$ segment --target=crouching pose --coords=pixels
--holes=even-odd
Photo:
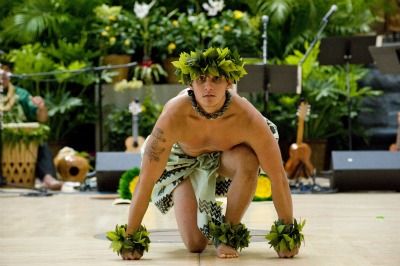
[[[271,180],[274,205],[281,223],[289,225],[293,224],[292,200],[277,141],[277,133],[274,125],[264,118],[256,108],[245,99],[232,92],[231,88],[246,72],[243,67],[243,60],[236,54],[231,53],[229,49],[210,48],[200,52],[182,53],[178,61],[173,62],[180,80],[190,87],[185,92],[171,99],[165,106],[145,144],[139,180],[132,199],[126,233],[133,234],[139,230],[150,199],[163,214],[174,206],[178,228],[184,243],[190,252],[203,252],[210,238],[216,246],[218,258],[238,258],[238,249],[247,246],[246,239],[248,231],[241,220],[252,199],[255,192],[260,167],[267,173]],[[124,259],[140,259],[143,253],[130,249],[122,249],[121,254]],[[222,215],[222,210],[215,200],[215,195],[227,194],[226,212]],[[214,235],[221,231],[221,226],[230,227],[228,241],[221,241]],[[292,257],[298,253],[298,246],[277,252],[280,257]]]

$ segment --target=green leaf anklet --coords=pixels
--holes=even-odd
[[[119,255],[124,251],[132,251],[130,252],[136,251],[142,255],[144,251],[148,251],[150,240],[149,233],[145,227],[141,225],[137,231],[132,234],[126,234],[127,226],[126,224],[124,225],[116,225],[115,231],[110,231],[106,233],[107,239],[112,241],[110,246],[113,250],[115,252]]]
[[[268,244],[270,244],[277,252],[284,251],[290,251],[301,246],[301,242],[304,242],[304,235],[302,234],[302,230],[305,224],[305,220],[301,221],[299,224],[295,218],[293,224],[284,224],[282,220],[278,220],[274,222],[274,223],[271,227],[271,232],[264,237],[269,240]]]
[[[250,240],[250,231],[246,228],[244,224],[240,223],[241,224],[233,225],[228,222],[217,225],[210,221],[209,226],[210,230],[210,234],[213,238],[213,242],[216,247],[220,245],[220,244],[224,244],[233,248],[241,251],[244,247],[248,247]]]

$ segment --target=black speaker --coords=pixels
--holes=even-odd
[[[136,167],[140,167],[141,163],[141,156],[139,153],[121,152],[96,152],[96,171],[97,187],[98,191],[105,192],[116,192],[118,188],[119,184],[119,180],[122,174],[126,171],[132,168]]]
[[[336,189],[339,191],[360,190],[393,190],[400,191],[400,152],[378,151],[332,151],[332,164],[333,174],[331,180],[331,188]]]

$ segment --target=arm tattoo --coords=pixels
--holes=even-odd
[[[157,163],[160,159],[160,155],[165,151],[165,147],[160,146],[163,142],[167,142],[163,135],[165,133],[159,128],[155,128],[152,132],[152,137],[150,143],[147,144],[145,150],[145,154],[149,156],[150,161],[157,161]]]

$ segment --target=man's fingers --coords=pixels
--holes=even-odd
[[[135,251],[133,252],[123,252],[121,255],[124,261],[125,260],[139,260],[142,256],[139,252]]]
[[[282,252],[278,252],[278,256],[281,258],[292,258],[296,255],[297,255],[299,251],[298,249],[295,249],[291,251]]]

